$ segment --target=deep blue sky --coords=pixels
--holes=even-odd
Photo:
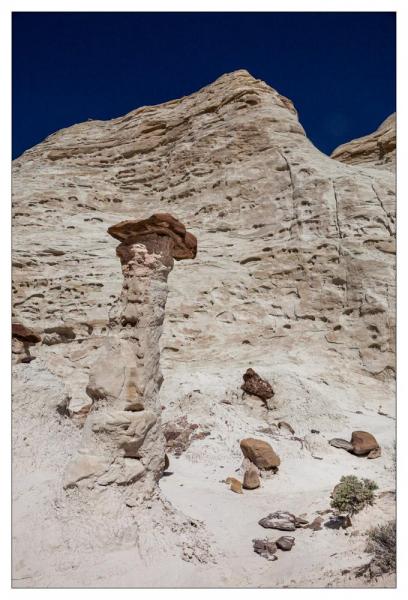
[[[395,13],[107,13],[13,13],[13,158],[58,129],[92,118],[107,119],[122,115],[142,105],[154,104],[192,93],[224,73],[244,68],[293,100],[308,136],[322,151],[329,153],[340,143],[373,131],[395,108]]]

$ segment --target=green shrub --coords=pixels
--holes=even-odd
[[[370,565],[369,571],[371,575],[375,575],[385,573],[392,573],[396,571],[396,524],[395,520],[383,525],[372,528],[368,533],[368,540],[366,548],[366,552],[374,555]]]
[[[368,479],[360,479],[353,475],[341,476],[340,483],[335,486],[332,496],[331,507],[341,513],[354,514],[360,511],[367,505],[372,505],[375,497],[374,492],[378,487],[376,483]]]

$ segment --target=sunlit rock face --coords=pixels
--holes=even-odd
[[[38,502],[27,493],[30,472],[46,470],[50,447],[56,459],[42,503],[52,507],[54,495],[61,493],[73,515],[64,530],[65,539],[75,538],[76,497],[70,488],[63,492],[63,475],[77,451],[83,451],[83,424],[99,401],[106,402],[123,392],[119,383],[125,381],[121,360],[112,360],[111,322],[120,307],[123,278],[115,249],[118,242],[105,232],[119,222],[147,220],[152,214],[172,213],[200,241],[196,258],[185,258],[168,277],[169,294],[164,320],[160,359],[164,380],[160,395],[164,423],[187,415],[190,423],[198,423],[213,434],[191,444],[183,459],[189,474],[176,494],[177,467],[173,466],[175,476],[161,479],[162,490],[178,510],[191,510],[184,502],[201,481],[202,503],[194,501],[195,515],[202,520],[217,549],[217,529],[210,519],[223,514],[219,499],[211,496],[222,478],[216,465],[241,465],[240,439],[252,437],[268,441],[276,419],[288,421],[298,437],[306,436],[302,448],[287,435],[276,430],[272,443],[283,462],[272,486],[288,486],[285,497],[293,498],[293,505],[276,507],[299,514],[308,510],[304,489],[312,485],[310,504],[322,498],[344,472],[355,467],[387,489],[394,487],[394,451],[393,412],[395,301],[395,182],[392,168],[394,122],[391,116],[376,133],[341,146],[330,158],[316,149],[306,136],[291,101],[244,70],[225,75],[194,94],[156,106],[143,107],[111,121],[88,121],[57,132],[13,162],[13,320],[37,332],[41,340],[31,352],[35,359],[15,365],[14,410],[16,520],[21,513],[34,532],[29,546],[17,546],[27,566],[41,545],[26,502]],[[350,454],[330,447],[328,438],[347,438],[352,430],[372,431],[382,448],[382,458],[348,465]],[[266,403],[242,395],[242,374],[250,367],[271,384],[274,394]],[[65,580],[61,572],[43,574],[40,565],[18,570],[51,585]],[[242,558],[248,572],[246,582],[263,581],[252,556]],[[113,494],[109,506],[121,506],[121,496],[95,488],[90,494]],[[231,548],[248,543],[238,526]],[[36,449],[23,460],[28,430]],[[316,470],[318,457],[327,461],[326,468],[313,475],[302,464]],[[92,516],[94,531],[106,517],[106,511]],[[199,512],[212,501],[219,508],[209,515]],[[137,390],[137,372],[131,372],[128,385]],[[97,375],[107,396],[98,399]],[[115,548],[115,536],[107,534],[106,547]],[[59,513],[49,510],[49,518],[58,524]],[[225,573],[230,559],[226,558],[219,568]],[[272,480],[256,491],[265,494]],[[103,547],[93,560],[103,561]],[[30,422],[44,423],[32,432]],[[169,545],[163,543],[160,551],[165,557]],[[76,580],[83,583],[87,578],[81,571]],[[120,522],[131,531],[127,516]],[[123,572],[121,582],[133,584]],[[248,520],[236,515],[243,528]],[[82,537],[78,544],[94,544]],[[234,585],[232,570],[226,581]],[[16,525],[16,538],[24,536]],[[298,583],[308,578],[299,574]]]
[[[396,114],[394,112],[381,124],[375,132],[363,137],[351,141],[340,146],[333,151],[331,157],[342,162],[353,165],[359,165],[370,166],[380,168],[382,167],[394,171],[396,158]]]

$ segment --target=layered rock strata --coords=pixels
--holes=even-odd
[[[332,158],[351,165],[362,165],[385,168],[391,170],[395,170],[396,154],[396,116],[394,112],[382,123],[375,132],[363,137],[351,141],[341,145],[332,152]]]
[[[160,353],[159,342],[162,330],[168,289],[167,280],[175,259],[195,258],[197,246],[196,240],[177,219],[167,214],[159,214],[142,221],[125,221],[109,228],[108,232],[115,238],[121,241],[116,251],[121,263],[123,278],[122,292],[114,314],[110,318],[108,335],[100,356],[90,373],[87,392],[93,401],[93,408],[85,422],[82,446],[68,467],[65,477],[65,487],[96,484],[102,486],[113,484],[126,486],[142,478],[144,497],[152,491],[165,466],[165,439],[161,430],[161,408],[157,398],[163,378],[160,369]],[[115,378],[116,373],[121,373],[121,377]]]

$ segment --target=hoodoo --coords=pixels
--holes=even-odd
[[[116,251],[121,261],[123,280],[122,290],[115,314],[110,319],[105,354],[102,365],[99,361],[91,372],[87,392],[94,401],[94,406],[85,423],[82,449],[68,466],[64,486],[68,488],[84,484],[88,487],[93,484],[103,486],[113,484],[126,486],[127,502],[135,502],[138,497],[146,498],[152,491],[165,466],[165,442],[161,427],[161,408],[157,398],[163,378],[160,369],[160,354],[159,341],[161,336],[168,290],[167,279],[175,260],[179,260],[196,257],[197,239],[187,231],[180,221],[168,214],[155,214],[148,219],[140,221],[125,221],[109,228],[108,232],[115,238],[121,241]],[[106,373],[112,373],[110,366],[118,361],[123,365],[119,371],[123,379],[121,386],[117,386],[118,392],[109,392],[109,384],[106,380]],[[127,485],[139,481],[135,489]]]

